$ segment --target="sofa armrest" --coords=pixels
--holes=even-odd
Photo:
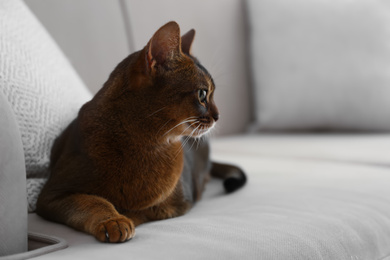
[[[26,176],[24,154],[20,133],[11,107],[0,89],[0,181],[0,257],[7,255],[19,253],[27,251],[27,208],[26,185]]]

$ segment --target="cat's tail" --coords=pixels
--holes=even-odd
[[[246,183],[247,179],[246,174],[238,167],[231,165],[212,162],[211,175],[214,177],[219,178],[224,180],[223,184],[225,189],[227,193],[230,193],[242,187]]]

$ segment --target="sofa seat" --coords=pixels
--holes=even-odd
[[[370,164],[386,166],[390,166],[390,134],[382,133],[371,134],[369,133],[339,133],[313,134],[300,133],[290,134],[279,134],[272,133],[268,134],[259,134],[234,136],[215,140],[213,148],[216,155],[223,153],[231,153],[244,154],[248,156],[291,158],[313,160],[324,160],[365,164]]]
[[[248,173],[248,183],[244,188],[234,193],[225,195],[220,180],[212,180],[207,186],[202,200],[186,215],[178,218],[144,224],[138,227],[136,236],[129,242],[121,244],[103,244],[97,241],[91,236],[79,232],[65,226],[45,221],[35,214],[29,214],[29,230],[62,238],[68,242],[69,247],[35,259],[106,259],[110,258],[129,259],[301,259],[358,259],[383,260],[390,259],[390,135],[380,134],[269,134],[259,134],[217,138],[212,141],[212,152],[214,160],[231,162],[241,166]]]

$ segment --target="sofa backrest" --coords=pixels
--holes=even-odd
[[[213,76],[217,86],[216,101],[221,114],[221,119],[217,127],[216,135],[230,134],[244,131],[252,118],[251,110],[249,81],[246,55],[246,32],[244,4],[242,0],[200,0],[196,1],[188,0],[167,0],[163,1],[123,0],[108,1],[102,0],[53,0],[49,1],[41,0],[24,0],[57,42],[68,57],[88,87],[95,93],[102,85],[116,64],[129,54],[144,47],[155,31],[162,25],[171,20],[177,21],[181,27],[182,34],[194,27],[197,33],[193,48],[193,52]]]

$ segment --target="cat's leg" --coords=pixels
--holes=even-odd
[[[188,138],[184,145],[183,152],[184,150],[184,165],[182,173],[181,180],[184,194],[188,201],[195,202],[200,200],[206,184],[210,178],[211,160],[210,162],[209,156],[210,152],[208,140],[206,139],[202,140],[198,140],[193,138]]]
[[[132,238],[135,234],[135,226],[132,220],[118,213],[114,206],[110,202],[103,198],[98,196],[83,194],[75,194],[54,199],[48,199],[48,196],[40,196],[37,205],[37,213],[42,216],[50,220],[66,224],[78,230],[91,234],[96,237],[97,240],[104,242],[109,242],[113,243],[126,241]]]
[[[132,220],[136,226],[146,222],[154,221],[172,218],[184,215],[187,212],[193,207],[193,203],[185,199],[182,192],[182,188],[179,182],[175,190],[166,200],[151,207],[141,210],[127,211],[122,214],[126,216]]]
[[[213,177],[219,178],[224,180],[223,184],[225,189],[228,193],[232,192],[240,188],[245,184],[247,179],[245,174],[239,167],[227,164],[212,162],[211,173]]]

